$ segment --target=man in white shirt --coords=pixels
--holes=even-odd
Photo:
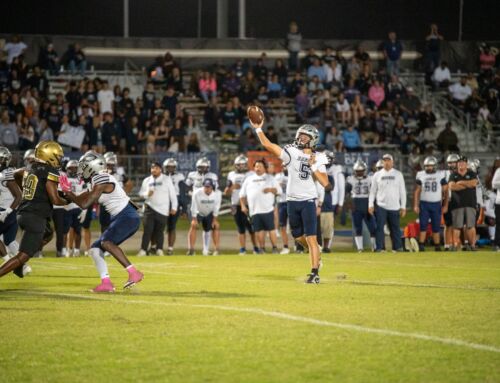
[[[177,172],[177,161],[173,158],[168,158],[163,163],[163,171],[172,181],[177,196],[178,208],[175,215],[170,215],[167,222],[168,244],[167,255],[173,255],[174,247],[176,239],[176,226],[178,218],[181,213],[186,213],[186,203],[185,182],[184,184],[185,177],[183,173]],[[183,191],[181,195],[181,187]]]
[[[449,84],[451,80],[451,74],[447,64],[445,61],[442,61],[440,66],[436,67],[433,73],[432,78],[434,85],[435,88],[444,87],[444,88],[448,87]]]
[[[500,156],[495,161],[496,169],[492,181],[492,190],[496,190],[495,209],[495,216],[496,224],[494,244],[496,252],[500,252],[500,166],[497,165],[500,163]]]
[[[467,83],[467,76],[462,76],[459,83],[456,83],[450,86],[449,89],[450,94],[453,103],[459,106],[463,106],[468,98],[472,95],[472,90]]]
[[[102,89],[98,91],[97,98],[99,103],[100,113],[103,114],[106,112],[110,112],[113,113],[113,107],[114,95],[113,91],[109,88],[109,84],[107,80],[104,80]]]
[[[13,59],[24,53],[27,48],[27,46],[25,43],[21,41],[19,36],[15,34],[12,38],[12,41],[6,44],[3,49],[7,54],[7,64],[12,64]]]
[[[254,169],[255,173],[247,177],[243,183],[240,192],[240,201],[241,211],[245,214],[250,216],[253,229],[256,234],[258,242],[260,247],[259,252],[261,255],[264,251],[264,241],[266,233],[268,233],[271,241],[273,253],[278,253],[277,244],[277,239],[274,221],[274,208],[275,196],[282,193],[281,187],[276,179],[267,173],[267,164],[262,160],[257,160],[254,164]]]
[[[193,193],[191,207],[192,220],[188,237],[188,255],[194,255],[194,248],[196,240],[196,231],[199,223],[202,223],[203,233],[203,250],[202,254],[205,256],[209,255],[210,231],[215,230],[219,227],[218,218],[221,202],[221,193],[219,190],[215,190],[214,183],[209,177],[203,181],[202,188],[200,188]],[[215,251],[211,254],[215,256],[219,254],[219,238],[217,235],[214,239]]]
[[[387,221],[391,235],[393,251],[404,251],[401,240],[400,217],[406,216],[406,191],[404,178],[401,172],[393,168],[393,157],[389,154],[384,154],[382,158],[384,163],[384,168],[374,174],[370,191],[369,200],[369,214],[375,214],[377,223],[376,236],[376,252],[381,252],[384,247],[384,226]],[[376,199],[377,206],[375,211],[374,204]]]
[[[162,173],[161,163],[155,162],[151,164],[151,175],[143,180],[139,195],[145,199],[144,208],[144,230],[142,238],[141,247],[138,256],[146,256],[149,243],[153,240],[156,245],[156,255],[163,256],[164,233],[169,215],[175,215],[177,210],[178,204],[177,197],[174,186],[170,177]]]

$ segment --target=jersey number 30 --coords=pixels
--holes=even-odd
[[[36,189],[38,182],[38,177],[32,174],[29,174],[23,181],[23,189],[22,198],[26,200],[32,200],[34,197]]]
[[[300,179],[305,180],[306,180],[309,178],[310,174],[310,167],[308,163],[302,162],[301,161],[299,171],[299,175]]]

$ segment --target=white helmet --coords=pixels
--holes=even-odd
[[[314,149],[319,142],[319,132],[314,126],[309,124],[301,125],[297,130],[295,137],[294,143],[299,149],[308,148]],[[300,143],[299,137],[302,133],[310,137],[310,141],[306,144]]]
[[[84,180],[89,180],[95,175],[106,169],[106,165],[105,160],[103,156],[94,151],[88,151],[80,158],[78,166],[78,173]]]
[[[453,153],[448,155],[446,161],[449,169],[454,168],[456,167],[456,163],[459,161],[460,157],[461,156],[455,153]],[[455,165],[452,165],[453,164]]]
[[[196,167],[198,172],[202,174],[207,174],[210,168],[210,161],[205,157],[201,157],[196,163]]]
[[[26,166],[36,160],[35,155],[35,151],[34,149],[30,149],[26,151],[23,157],[24,162]]]
[[[103,157],[105,157],[104,158],[106,165],[116,165],[118,164],[118,160],[117,155],[113,152],[106,152]]]
[[[7,168],[10,164],[12,157],[12,155],[9,149],[5,147],[0,147],[0,168]]]
[[[470,159],[472,160],[468,160],[467,165],[468,169],[472,170],[475,174],[476,173],[479,171],[480,164],[480,160],[478,159]]]
[[[241,154],[242,155],[237,156],[234,161],[235,169],[236,167],[237,172],[243,173],[243,172],[247,171],[248,163],[248,159],[245,155]]]
[[[367,164],[363,161],[360,159],[359,159],[354,163],[353,168],[355,178],[360,179],[364,178],[366,175],[367,168]]]
[[[165,174],[175,173],[178,164],[176,160],[173,158],[167,158],[163,163],[163,170]],[[169,171],[168,167],[172,168],[173,166],[173,170]]]
[[[377,170],[381,170],[384,166],[383,160],[381,159],[377,161],[375,166]]]
[[[70,160],[66,165],[65,169],[69,176],[74,177],[78,174],[78,172],[79,164],[77,160]],[[70,170],[73,168],[74,168],[74,170]]]
[[[435,156],[429,156],[427,157],[426,157],[423,164],[425,169],[426,173],[434,173],[436,170],[438,162]]]

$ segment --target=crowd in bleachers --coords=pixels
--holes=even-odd
[[[148,79],[141,97],[131,98],[130,89],[111,84],[103,79],[86,77],[87,60],[80,46],[74,43],[60,58],[52,43],[41,49],[36,63],[25,63],[24,54],[27,47],[17,35],[5,45],[0,60],[0,143],[12,150],[32,149],[40,139],[59,139],[61,135],[71,134],[72,139],[81,138],[80,145],[72,145],[72,150],[86,150],[91,148],[100,152],[109,151],[132,154],[148,154],[165,151],[197,152],[204,149],[201,137],[205,128],[212,137],[238,142],[240,151],[259,149],[258,142],[248,127],[245,110],[248,104],[258,104],[267,114],[268,132],[272,140],[281,141],[280,131],[289,123],[284,106],[293,105],[296,124],[307,122],[318,126],[323,144],[336,151],[360,151],[372,145],[398,147],[403,154],[431,153],[437,151],[459,150],[458,138],[450,123],[440,132],[436,127],[436,118],[430,106],[422,104],[412,88],[404,84],[399,77],[399,62],[404,48],[393,31],[381,46],[387,64],[379,65],[361,45],[352,57],[345,57],[341,51],[328,46],[320,53],[309,47],[301,62],[292,50],[289,62],[279,59],[272,62],[264,54],[254,62],[240,59],[229,66],[217,65],[191,73],[189,86],[183,80],[183,69],[170,53],[158,58],[147,70]],[[500,119],[500,81],[497,52],[487,47],[482,48],[479,77],[468,75],[453,84],[447,66],[436,52],[441,37],[434,25],[427,39],[428,79],[436,89],[447,89],[453,103],[472,114],[474,118],[481,118],[493,123]],[[63,91],[50,96],[48,76],[58,76],[63,70],[74,76]],[[181,100],[186,97],[198,98],[203,112],[201,116],[190,113]],[[291,33],[289,37],[295,50],[300,41]],[[290,30],[298,33],[296,24]]]

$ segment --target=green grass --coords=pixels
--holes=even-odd
[[[51,259],[32,259],[33,274],[22,280],[10,274],[0,280],[0,382],[9,382],[376,382],[500,382],[500,255],[491,252],[461,253],[382,254],[337,252],[324,257],[321,285],[304,285],[302,280],[308,268],[306,255],[290,255],[191,257],[187,256],[131,258],[146,275],[144,282],[124,293],[120,287],[127,275],[112,258],[108,260],[117,292],[111,295],[95,295],[87,291],[98,282],[91,260],[87,258]],[[435,337],[421,340],[415,333]],[[486,350],[474,348],[482,345],[493,347]],[[453,344],[458,340],[468,344]]]

